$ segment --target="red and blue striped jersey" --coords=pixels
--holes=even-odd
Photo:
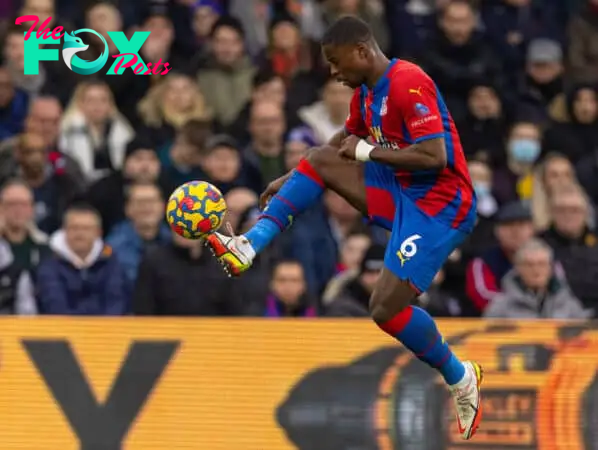
[[[391,151],[400,151],[404,148],[428,139],[443,138],[447,153],[447,166],[441,171],[432,170],[412,171],[397,170],[396,175],[404,193],[424,212],[456,228],[471,231],[475,220],[476,202],[466,160],[456,127],[439,90],[431,78],[418,66],[409,62],[400,60],[392,60],[385,74],[371,90],[364,86],[355,90],[351,103],[349,116],[345,126],[347,132],[363,138],[369,137],[378,145]]]

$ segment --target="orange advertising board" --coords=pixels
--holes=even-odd
[[[306,450],[377,449],[381,450],[502,449],[597,449],[598,443],[598,328],[595,323],[519,322],[493,322],[477,320],[445,320],[438,324],[459,357],[477,359],[485,368],[484,423],[475,439],[464,444],[457,436],[450,400],[438,375],[415,359],[367,320],[284,320],[250,319],[44,318],[23,319],[3,318],[0,322],[0,432],[3,450],[65,450],[83,448],[105,449]]]

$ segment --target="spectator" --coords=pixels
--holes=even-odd
[[[10,314],[21,315],[32,315],[37,314],[38,310],[36,300],[34,296],[34,287],[29,273],[17,264],[16,264],[9,245],[4,239],[0,238],[0,279],[3,281],[0,284],[0,315],[6,315]]]
[[[449,257],[444,266],[441,286],[443,290],[460,299],[466,298],[466,273],[468,265],[472,259],[484,253],[498,244],[495,235],[495,217],[498,210],[498,205],[492,194],[492,170],[488,164],[480,161],[473,160],[468,163],[469,172],[477,198],[477,220],[475,228],[459,249],[455,250]],[[462,315],[475,314],[476,311],[464,305],[459,309]]]
[[[233,230],[238,230],[241,224],[240,221],[242,216],[248,209],[257,205],[258,203],[258,197],[256,193],[246,188],[236,188],[229,191],[224,197],[226,202],[227,208],[226,215],[224,223],[230,223]]]
[[[142,131],[158,148],[173,141],[177,130],[190,120],[206,121],[211,119],[212,114],[207,105],[202,93],[190,77],[182,74],[171,73],[166,76],[165,80],[151,88],[138,105],[139,114],[146,129]]]
[[[286,238],[284,252],[288,257],[298,260],[302,264],[310,291],[319,295],[336,272],[337,268],[339,249],[346,238],[353,229],[360,216],[359,212],[352,207],[344,198],[332,191],[327,191],[324,195],[324,205],[313,209],[296,220]]]
[[[566,110],[563,116],[554,121],[545,134],[544,145],[544,151],[557,151],[563,154],[574,164],[581,158],[591,153],[598,148],[598,103],[597,92],[594,87],[586,85],[578,85],[569,91],[566,97]]]
[[[186,239],[174,233],[172,243],[154,246],[147,251],[141,261],[133,298],[133,310],[136,315],[189,316],[218,316],[239,314],[240,309],[231,293],[233,284],[209,252],[205,254],[201,241]],[[190,279],[196,288],[189,289]]]
[[[268,2],[240,0],[230,0],[228,3],[228,8],[230,15],[237,18],[241,21],[245,36],[246,47],[249,54],[253,57],[257,57],[268,44],[268,29],[273,10]]]
[[[270,291],[259,311],[257,311],[259,315],[271,318],[286,317],[315,317],[317,314],[315,303],[308,294],[303,268],[299,262],[292,260],[282,260],[274,268],[269,285]]]
[[[34,221],[34,203],[33,192],[25,183],[17,179],[7,181],[0,191],[0,234],[2,238],[10,247],[14,265],[19,269],[35,276],[35,272],[42,259],[49,255],[48,242],[48,236],[36,227]]]
[[[252,170],[261,174],[260,187],[264,187],[271,181],[285,173],[283,157],[284,138],[285,128],[285,118],[283,108],[276,102],[263,100],[265,101],[254,102],[251,113],[249,129],[251,136],[251,141],[249,145],[245,150],[244,155]]]
[[[598,83],[598,0],[585,0],[586,5],[569,23],[569,44],[568,59],[572,78],[577,82],[594,83]]]
[[[470,3],[464,0],[456,0],[449,3],[440,14],[438,34],[426,43],[424,52],[418,60],[424,68],[437,83],[455,120],[459,120],[465,115],[466,107],[464,100],[471,89],[480,80],[486,80],[497,86],[500,82],[499,77],[501,70],[499,59],[492,55],[492,51],[482,38],[475,33],[476,23],[476,14]]]
[[[561,45],[557,42],[550,39],[542,38],[531,41],[527,51],[525,76],[521,84],[520,93],[521,102],[524,104],[519,107],[529,107],[529,110],[543,119],[547,118],[547,108],[556,97],[564,91],[564,70],[563,51]]]
[[[359,268],[358,274],[347,280],[347,283],[336,298],[332,299],[326,308],[326,315],[333,317],[369,317],[369,301],[384,264],[385,247],[375,244],[368,248],[364,255]]]
[[[140,53],[145,61],[153,63],[154,68],[161,67],[156,74],[152,73],[153,82],[159,82],[163,72],[173,70],[183,73],[189,73],[189,62],[176,53],[174,45],[175,36],[175,32],[172,20],[169,16],[156,12],[150,12],[141,27],[142,30],[150,32],[150,34],[141,48]]]
[[[302,121],[313,130],[318,144],[326,144],[340,130],[344,127],[346,119],[349,114],[349,107],[353,94],[353,90],[331,78],[327,82],[324,87],[322,93],[322,100],[310,106],[304,107],[299,110],[299,116]]]
[[[201,164],[202,154],[205,150],[208,140],[211,135],[211,128],[209,122],[196,120],[191,120],[178,129],[176,133],[176,137],[172,145],[166,146],[159,151],[159,155],[162,165],[163,172],[168,180],[172,183],[173,188],[189,181],[203,178],[205,174],[201,168]]]
[[[292,17],[287,15],[284,15],[274,18],[270,25],[269,36],[269,47],[260,55],[258,65],[272,70],[284,80],[286,85],[290,86],[295,77],[302,72],[308,72],[317,69],[314,55],[319,54],[314,47],[313,43],[303,39],[298,25]]]
[[[502,100],[494,87],[490,83],[477,82],[469,92],[466,117],[458,123],[458,127],[462,144],[467,157],[485,161],[491,163],[504,163],[504,146],[503,142],[506,129]]]
[[[211,53],[206,65],[198,73],[198,82],[208,104],[214,113],[214,119],[224,127],[230,126],[235,120],[251,97],[252,83],[255,69],[245,52],[244,43],[244,34],[241,24],[237,19],[229,17],[222,17],[215,23],[211,33]]]
[[[173,185],[162,172],[159,160],[150,142],[142,138],[136,138],[127,145],[122,170],[115,171],[91,185],[87,191],[86,196],[87,201],[100,213],[102,220],[102,228],[105,235],[111,232],[113,226],[125,219],[125,201],[126,193],[131,185],[137,183],[154,183],[160,186],[163,196],[170,195]]]
[[[218,0],[196,0],[192,6],[193,13],[192,22],[192,27],[194,34],[194,53],[198,50],[203,50],[205,45],[207,42],[215,24],[223,14],[224,10],[222,6]]]
[[[61,315],[122,315],[130,312],[130,288],[124,270],[110,248],[105,246],[101,238],[100,216],[93,208],[83,205],[72,205],[65,214],[63,228],[51,237],[50,246],[55,255],[42,262],[38,270],[37,285],[39,296],[40,312],[44,314]]]
[[[126,220],[116,225],[107,237],[106,242],[114,251],[126,273],[128,279],[133,286],[137,275],[138,267],[145,249],[149,244],[170,242],[171,234],[169,228],[164,221],[164,213],[165,203],[160,190],[158,186],[150,182],[132,184],[129,188],[126,203]]]
[[[555,192],[567,185],[573,183],[577,184],[576,178],[573,167],[570,160],[562,154],[556,153],[548,153],[537,168],[534,175],[534,180],[533,193],[531,205],[535,229],[539,231],[545,230],[551,222],[550,201]]]
[[[22,131],[28,108],[28,97],[26,93],[18,89],[14,86],[10,72],[6,67],[0,67],[0,140],[12,137]]]
[[[593,205],[598,205],[598,183],[595,182],[598,178],[598,148],[581,159],[576,165],[576,173],[580,183],[589,197]]]
[[[496,218],[495,233],[499,244],[475,258],[469,263],[466,274],[466,292],[472,307],[478,314],[482,313],[487,306],[500,291],[500,285],[504,276],[512,269],[514,254],[523,244],[533,237],[534,232],[531,213],[521,202],[507,204],[501,208]]]
[[[133,139],[134,133],[129,123],[117,110],[112,93],[108,85],[100,81],[82,82],[76,89],[69,106],[62,119],[60,142],[60,149],[77,161],[82,169],[87,180],[94,181],[111,172],[122,168],[127,143]]]
[[[533,194],[533,167],[541,152],[542,131],[538,125],[532,122],[520,121],[513,124],[509,133],[507,145],[507,159],[506,164],[494,171],[493,188],[493,194],[500,205],[517,200],[530,201]]]
[[[436,274],[429,289],[416,298],[416,304],[422,308],[426,309],[429,314],[435,317],[458,317],[463,315],[463,306],[461,301],[443,288],[445,279],[445,271],[441,268]]]
[[[558,189],[554,194],[550,205],[552,220],[551,227],[541,235],[555,251],[556,259],[561,263],[572,290],[576,297],[580,299],[586,308],[598,310],[598,237],[588,228],[589,212],[589,204],[583,192],[578,186],[571,185]]]
[[[230,190],[239,187],[246,187],[260,193],[262,187],[260,174],[253,170],[247,168],[245,163],[242,158],[241,153],[235,141],[228,136],[224,135],[217,135],[210,138],[206,143],[205,148],[201,155],[200,162],[200,166],[203,171],[211,182],[218,187],[223,194],[227,194]]]
[[[0,170],[0,184],[19,175],[34,192],[35,204],[35,221],[37,225],[43,232],[50,233],[59,228],[62,215],[69,203],[82,193],[83,187],[78,179],[65,168],[53,167],[50,162],[44,139],[40,136],[35,134],[21,134],[13,156],[10,161],[5,162]]]
[[[484,316],[490,318],[534,319],[540,318],[557,319],[586,319],[590,313],[584,310],[581,303],[572,293],[566,283],[555,275],[554,268],[553,251],[547,244],[538,239],[531,239],[518,250],[514,257],[515,267],[502,279],[502,293],[496,295],[484,312]]]
[[[284,161],[285,169],[289,171],[295,168],[303,158],[307,156],[309,149],[316,146],[315,136],[310,128],[306,127],[298,127],[291,130],[288,135],[284,150]]]

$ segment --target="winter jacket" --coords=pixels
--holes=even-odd
[[[111,247],[118,258],[127,275],[128,279],[133,286],[136,279],[139,265],[147,244],[138,234],[135,230],[131,221],[127,220],[122,222],[114,227],[112,231],[106,239],[106,243]],[[159,243],[169,243],[172,235],[167,224],[161,224],[154,242]]]
[[[484,316],[488,318],[503,318],[526,319],[537,318],[560,319],[585,319],[591,315],[591,311],[584,310],[582,304],[573,294],[565,282],[554,277],[550,280],[547,292],[543,294],[538,294],[526,288],[516,271],[512,269],[504,278],[502,282],[502,293],[494,298],[484,312]]]
[[[588,5],[586,10],[582,12],[571,20],[569,24],[569,36],[568,57],[572,76],[575,81],[597,83],[598,81],[598,7],[590,5]]]
[[[344,123],[338,124],[332,123],[330,116],[323,102],[317,102],[317,103],[301,108],[298,114],[300,119],[313,130],[317,141],[320,144],[325,144],[330,141],[330,139],[344,127]]]
[[[0,238],[0,315],[10,314],[27,315],[37,314],[37,303],[34,294],[34,287],[29,273],[14,265],[14,259],[9,244],[4,240]]]
[[[124,315],[130,312],[130,286],[126,277],[126,272],[110,248],[104,245],[101,239],[96,240],[90,253],[86,259],[82,260],[69,249],[64,232],[60,230],[51,237],[50,246],[54,253],[53,257],[46,259],[39,267],[37,277],[37,289],[41,313],[57,315]]]

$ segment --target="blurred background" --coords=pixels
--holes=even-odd
[[[0,311],[4,314],[304,317],[368,317],[367,302],[381,267],[387,232],[365,226],[360,214],[333,192],[327,192],[318,206],[300,218],[255,262],[255,267],[240,279],[230,280],[199,243],[175,237],[164,222],[164,200],[180,183],[201,178],[221,188],[229,207],[228,218],[238,234],[248,229],[258,217],[257,197],[266,184],[295,166],[309,148],[324,143],[344,124],[352,91],[330,79],[317,43],[327,25],[341,14],[358,14],[371,25],[386,55],[416,61],[432,76],[443,93],[459,129],[478,199],[478,225],[467,243],[453,253],[430,289],[416,300],[419,305],[440,317],[594,318],[598,310],[598,241],[595,234],[598,166],[598,0],[320,0],[187,0],[137,1],[3,0],[0,6],[0,186]],[[41,62],[39,75],[24,75],[23,28],[15,25],[15,17],[29,14],[51,19],[47,28],[62,26],[68,31],[89,27],[106,36],[108,31],[151,31],[139,54],[146,62],[170,64],[166,75],[135,76],[130,69],[119,76],[106,76],[107,68],[92,76],[78,76],[61,61]],[[90,48],[78,56],[94,60],[102,49],[89,33]],[[119,52],[108,37],[111,56]]]

